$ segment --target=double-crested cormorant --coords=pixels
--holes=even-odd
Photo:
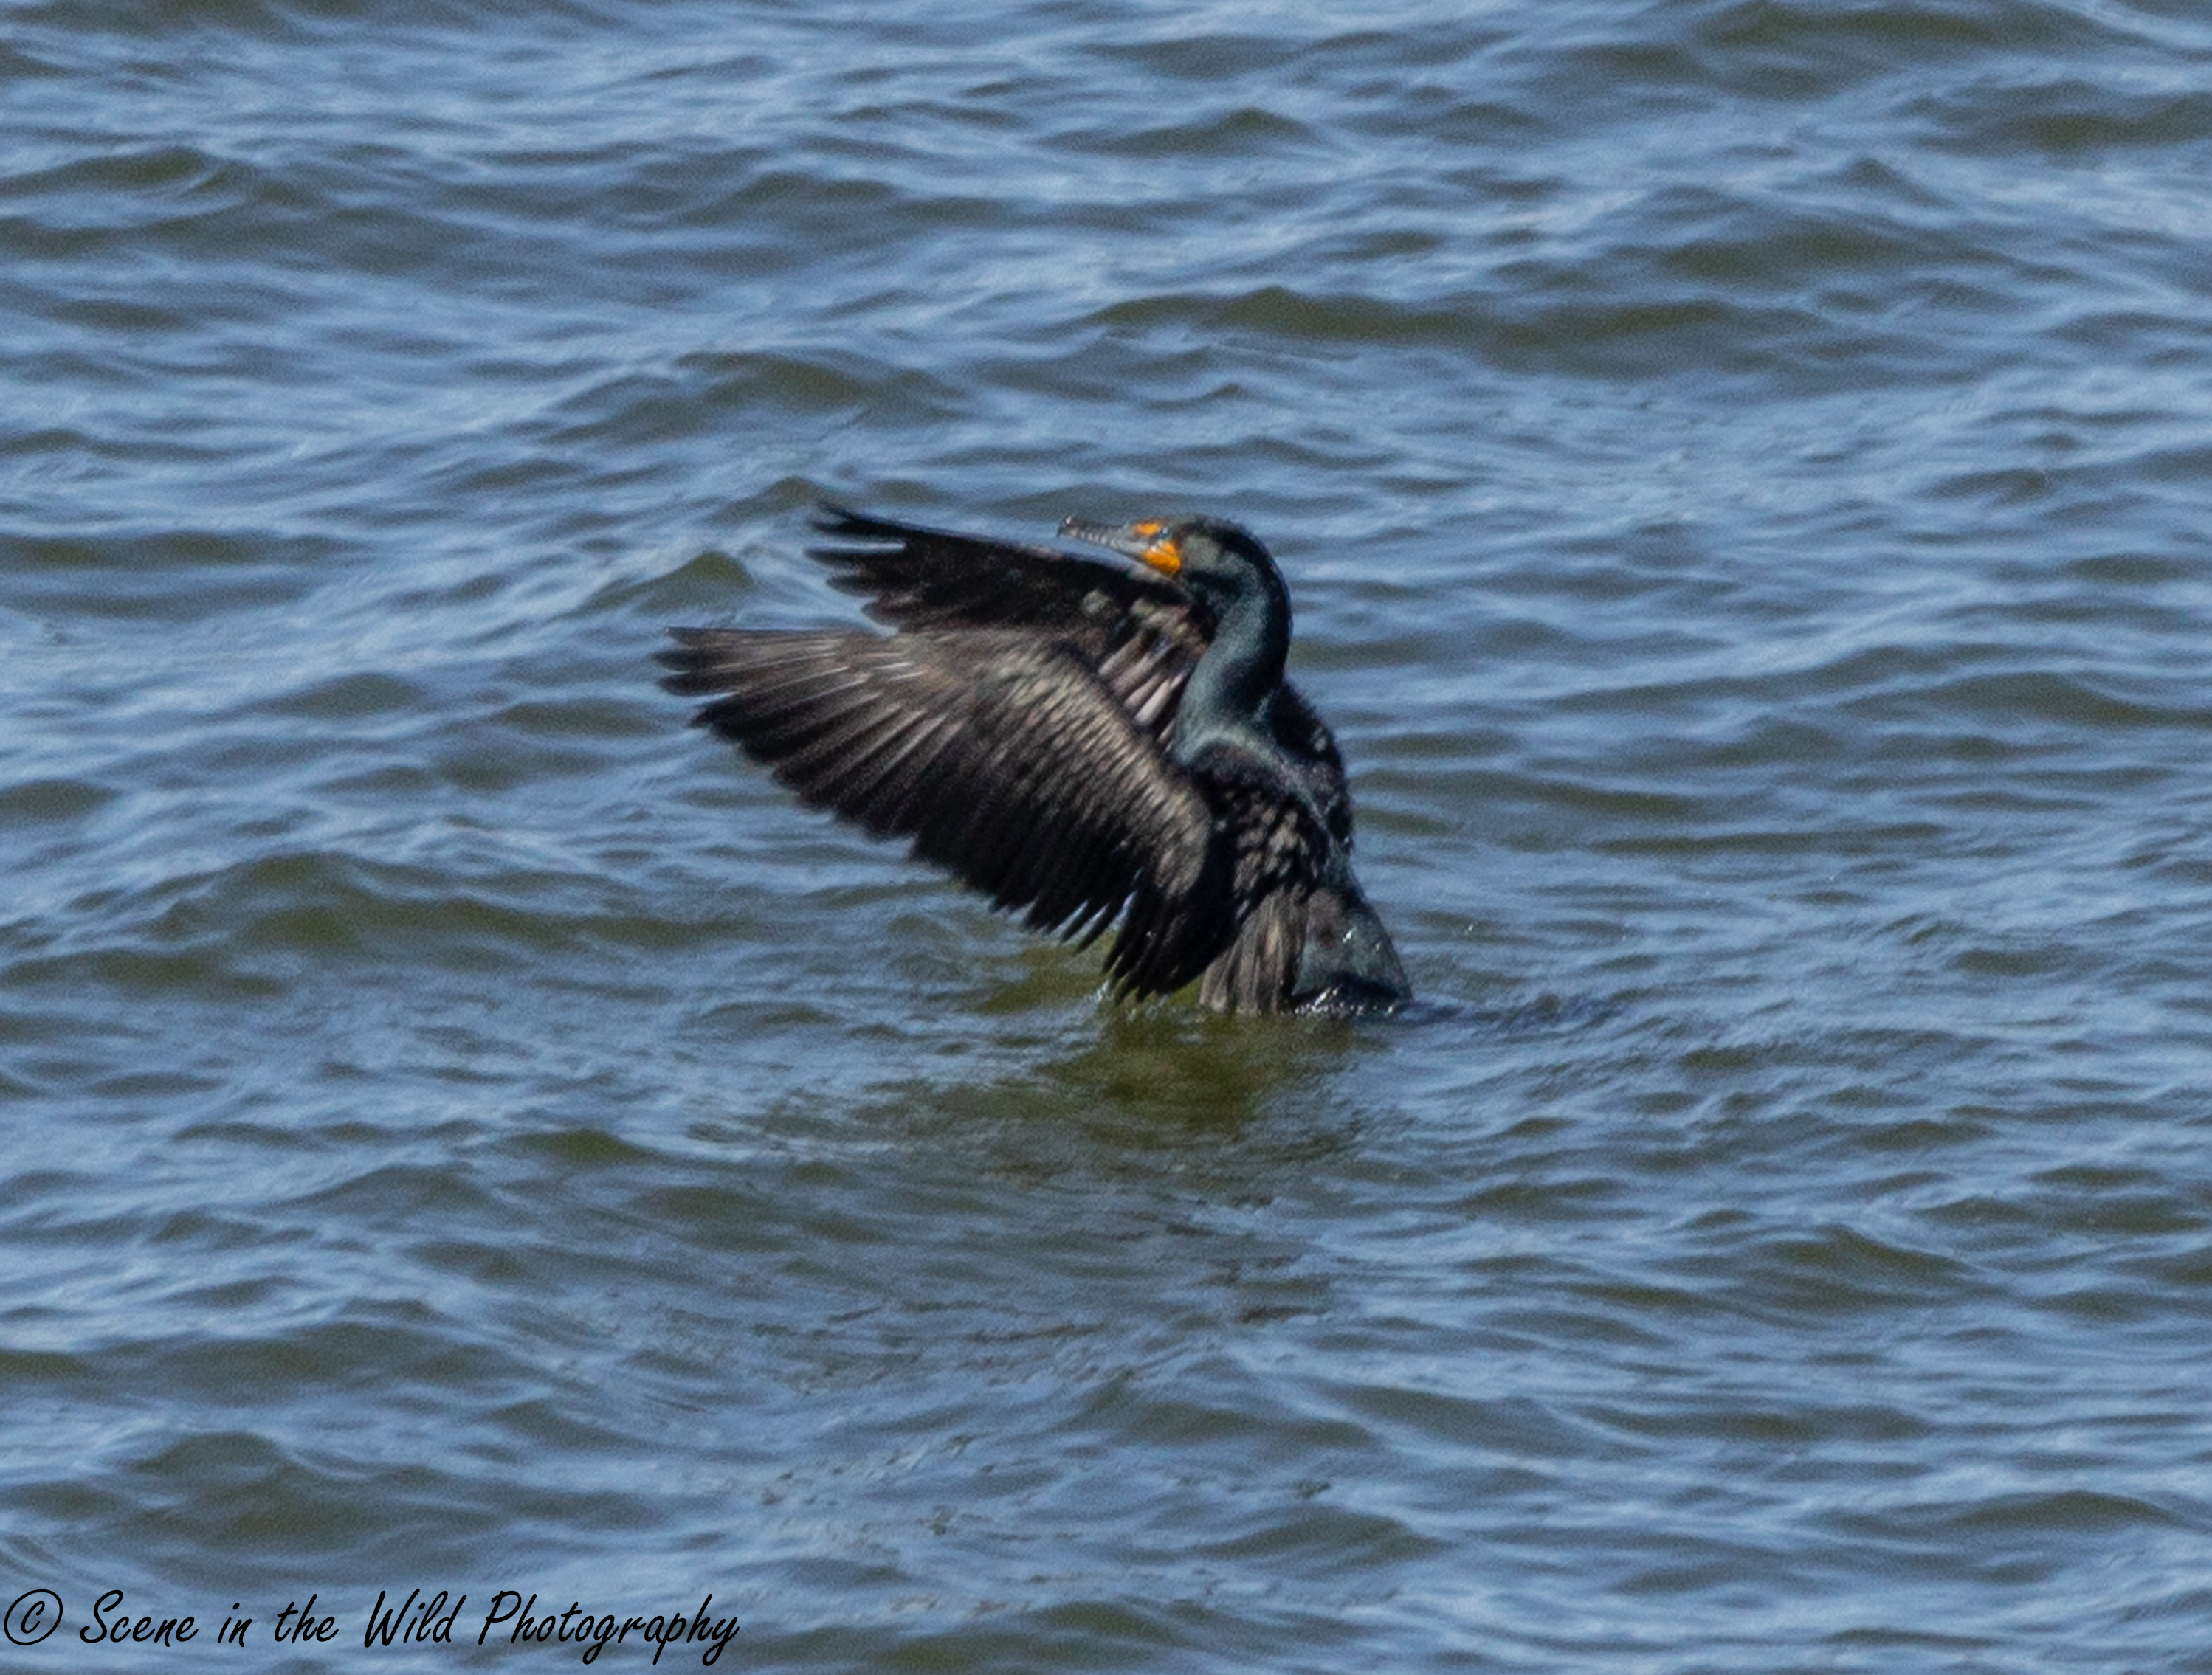
[[[665,687],[684,695],[719,695],[694,717],[766,765],[804,800],[913,844],[913,849],[1038,927],[1087,942],[1119,924],[1105,968],[1117,994],[1155,996],[1199,980],[1200,1003],[1222,1010],[1383,1010],[1408,1000],[1411,989],[1390,939],[1351,872],[1352,814],[1342,762],[1329,731],[1283,674],[1292,617],[1287,590],[1267,550],[1241,525],[1203,516],[1110,527],[1068,519],[1059,533],[1140,561],[1143,569],[822,507],[815,526],[841,543],[811,549],[892,633],[676,628]]]

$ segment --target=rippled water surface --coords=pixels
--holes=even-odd
[[[21,1667],[564,1668],[583,1648],[474,1639],[500,1588],[622,1617],[713,1607],[743,1624],[717,1667],[786,1670],[2212,1671],[2212,15],[2178,0],[1483,0],[1352,15],[1317,6],[52,2],[0,4],[0,1594],[51,1588],[65,1625]],[[1298,679],[1338,728],[1361,804],[1361,869],[1423,998],[1406,1017],[1351,1029],[1105,1004],[1092,956],[1036,940],[689,732],[648,661],[670,622],[854,621],[798,549],[816,497],[1031,539],[1060,519],[1201,508],[1249,521],[1279,553],[1299,604]],[[378,1589],[466,1592],[452,1646],[363,1649]],[[82,1642],[102,1590],[200,1634],[161,1656]],[[280,1654],[270,1625],[313,1592],[337,1637]]]

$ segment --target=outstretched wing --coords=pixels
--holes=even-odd
[[[1122,992],[1165,993],[1194,979],[1227,944],[1236,928],[1211,806],[1197,781],[1173,763],[1088,663],[1068,646],[1026,634],[983,630],[901,634],[675,629],[678,648],[659,655],[676,671],[663,684],[684,695],[720,695],[695,716],[768,767],[807,803],[832,810],[880,834],[910,837],[915,854],[942,866],[1036,927],[1089,939],[1118,920],[1121,928],[1105,968]]]
[[[874,621],[907,629],[1017,628],[1048,633],[1085,660],[1144,729],[1164,739],[1172,725],[1188,673],[1212,640],[1215,625],[1207,609],[1177,584],[1125,566],[1098,561],[1044,546],[1006,543],[873,517],[825,504],[814,525],[839,543],[810,549],[810,555],[836,571],[832,585],[869,599],[864,612]]]

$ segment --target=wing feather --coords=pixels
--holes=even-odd
[[[825,504],[814,525],[837,543],[808,549],[834,572],[833,586],[868,598],[864,613],[878,622],[904,629],[1017,628],[1047,632],[1083,658],[1146,731],[1164,738],[1172,725],[1188,672],[1212,641],[1215,626],[1208,608],[1176,583],[1123,564],[1100,561],[1044,546],[1004,542],[874,517]]]
[[[1231,945],[1204,976],[1200,997],[1211,1006],[1233,1010],[1277,1011],[1292,1004],[1314,899],[1324,888],[1331,841],[1322,819],[1296,795],[1286,795],[1275,770],[1249,761],[1231,750],[1210,750],[1194,765],[1211,782],[1223,820],[1235,891],[1248,910]]]
[[[833,810],[878,834],[908,837],[915,850],[1037,927],[1089,939],[1118,921],[1121,930],[1106,966],[1118,989],[1140,994],[1164,992],[1195,978],[1228,944],[1236,930],[1225,853],[1214,841],[1214,812],[1205,787],[1171,760],[1075,648],[1025,633],[968,629],[899,634],[684,629],[662,658],[676,671],[664,683],[681,694],[713,697],[694,717],[764,764],[810,804]]]

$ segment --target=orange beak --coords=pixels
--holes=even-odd
[[[1159,520],[1146,520],[1116,528],[1070,518],[1063,522],[1059,533],[1133,557],[1169,576],[1176,575],[1182,566],[1182,557],[1176,538],[1166,532],[1167,525]]]

